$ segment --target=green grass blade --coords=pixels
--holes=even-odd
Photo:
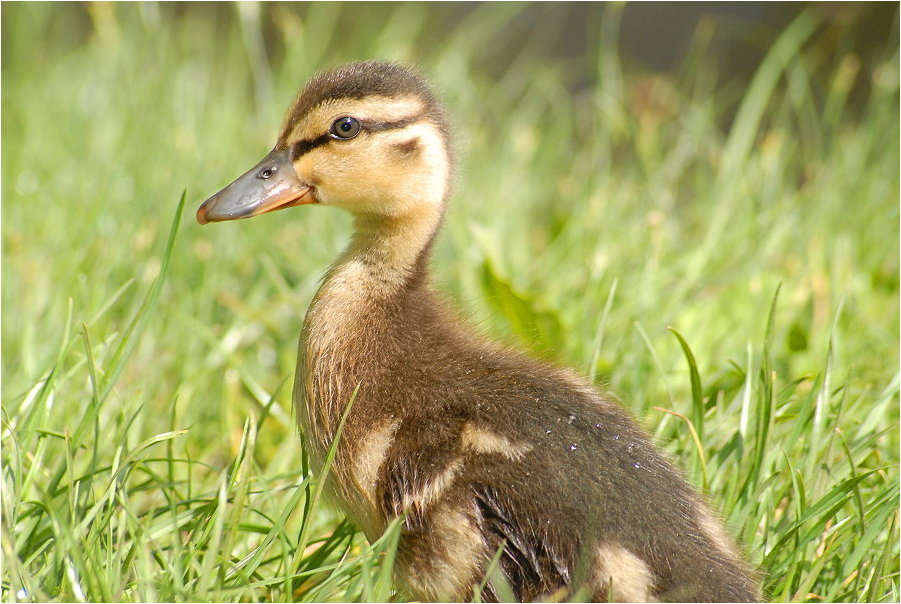
[[[684,337],[674,329],[670,327],[669,330],[677,339],[682,349],[685,359],[688,364],[690,376],[692,403],[692,414],[691,412],[692,423],[697,433],[699,441],[703,444],[705,407],[700,375],[695,358],[690,347]]]
[[[121,337],[119,344],[110,361],[99,399],[101,403],[106,399],[118,379],[148,322],[158,302],[159,296],[169,271],[169,267],[173,256],[175,242],[178,232],[187,192],[183,191],[176,209],[163,255],[160,272],[139,309]]]

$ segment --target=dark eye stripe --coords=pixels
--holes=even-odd
[[[291,151],[291,162],[296,161],[298,158],[316,148],[334,139],[327,133],[311,140],[303,140],[293,144]]]
[[[419,121],[422,115],[416,115],[401,120],[386,122],[381,122],[360,120],[361,130],[373,132],[377,132],[403,128]],[[335,140],[328,132],[313,139],[308,139],[296,142],[292,145],[291,156],[292,163],[300,157],[320,146]]]

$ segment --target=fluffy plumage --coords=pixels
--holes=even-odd
[[[340,418],[356,392],[328,481],[334,500],[373,541],[393,518],[405,516],[397,566],[398,579],[416,599],[464,601],[483,580],[488,563],[500,547],[499,573],[520,600],[581,595],[600,600],[750,601],[757,598],[757,587],[725,533],[699,497],[625,412],[568,370],[542,363],[489,341],[468,328],[429,287],[428,254],[444,210],[451,170],[449,131],[443,109],[419,75],[392,63],[354,63],[314,77],[291,107],[273,153],[230,187],[241,191],[241,214],[229,213],[230,194],[219,193],[197,211],[200,221],[223,220],[308,202],[339,206],[355,214],[355,234],[349,247],[327,274],[304,319],[294,392],[304,443],[318,472],[335,437]],[[259,191],[261,209],[246,204],[270,162],[288,184],[275,206]],[[348,117],[359,124],[359,132],[346,139],[336,130]],[[490,580],[481,597],[494,598],[496,585]],[[284,158],[290,157],[293,174],[284,175]]]

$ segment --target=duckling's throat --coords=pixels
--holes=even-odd
[[[401,289],[409,286],[411,280],[418,280],[424,273],[432,243],[441,222],[443,207],[428,204],[418,207],[400,216],[356,215],[354,236],[348,248],[334,268],[332,278],[346,271],[353,274],[357,287],[363,288],[367,297],[393,296]]]

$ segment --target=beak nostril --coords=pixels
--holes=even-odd
[[[267,167],[262,169],[257,173],[257,177],[265,180],[271,178],[277,171],[277,167]]]

